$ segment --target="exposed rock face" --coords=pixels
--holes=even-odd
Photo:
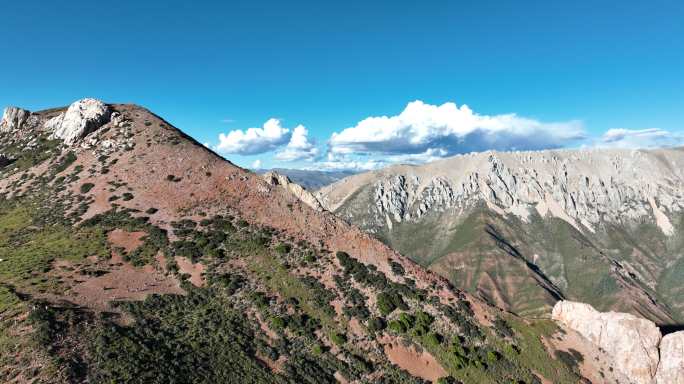
[[[279,185],[283,187],[298,198],[300,200],[316,211],[321,211],[324,209],[314,195],[298,184],[291,182],[288,177],[271,171],[263,175],[263,178],[271,185],[275,186]]]
[[[502,307],[519,314],[548,313],[558,298],[534,281],[548,280],[563,296],[591,303],[597,308],[641,315],[659,324],[673,324],[676,318],[684,315],[684,291],[674,272],[684,267],[684,245],[681,241],[684,228],[684,148],[648,150],[612,149],[578,149],[511,152],[484,152],[457,156],[421,165],[399,165],[348,177],[317,191],[316,195],[323,207],[374,235],[395,249],[447,277],[459,288],[477,291]],[[520,260],[520,265],[506,259],[507,254]],[[493,227],[502,236],[490,236]]]
[[[553,319],[578,332],[595,345],[606,351],[609,355],[614,356],[615,368],[638,384],[667,383],[683,383],[676,378],[684,378],[684,332],[666,336],[661,345],[661,335],[660,331],[653,322],[625,313],[612,312],[600,313],[588,304],[568,301],[559,301],[554,307],[552,313]]]
[[[679,384],[684,383],[684,331],[681,331],[666,335],[662,339],[660,346],[660,362],[656,377],[656,384]]]
[[[45,124],[45,128],[53,132],[52,136],[63,140],[65,144],[72,145],[78,140],[97,129],[109,121],[111,112],[108,106],[98,100],[90,98],[86,98],[77,101],[70,105],[67,111],[49,120]]]
[[[15,107],[7,107],[4,111],[2,119],[0,123],[0,132],[10,132],[19,129],[28,119],[31,114],[30,111]]]
[[[665,155],[656,151],[607,150],[566,150],[562,151],[516,152],[488,152],[458,156],[418,167],[396,166],[365,175],[353,176],[319,190],[318,198],[328,210],[334,211],[364,185],[373,185],[375,199],[376,223],[385,226],[387,215],[396,221],[417,220],[430,211],[442,212],[448,209],[464,209],[483,201],[492,209],[503,214],[511,214],[526,220],[534,209],[543,217],[549,215],[566,221],[581,231],[595,232],[596,226],[605,222],[619,223],[625,220],[638,220],[648,216],[666,235],[673,235],[674,229],[669,218],[672,213],[684,210],[684,185],[683,181],[684,151],[672,150]]]

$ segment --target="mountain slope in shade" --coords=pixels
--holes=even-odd
[[[573,338],[573,334],[547,319],[527,320],[501,310],[451,286],[445,279],[420,267],[366,233],[330,213],[313,210],[279,183],[271,183],[226,161],[147,110],[134,105],[108,104],[90,100],[39,113],[10,109],[0,125],[0,151],[4,159],[0,175],[0,381],[12,383],[39,382],[65,383],[157,382],[238,383],[422,383],[427,381],[482,383],[521,382],[577,383],[583,376],[594,382],[623,380],[611,370],[613,357]],[[556,288],[540,274],[530,278],[553,292]]]
[[[525,152],[488,152],[459,156],[420,166],[396,166],[347,178],[320,190],[316,195],[325,207],[372,234],[403,254],[448,278],[457,287],[480,292],[482,296],[502,307],[523,314],[545,314],[559,297],[587,302],[602,310],[613,309],[638,314],[660,323],[677,323],[684,313],[681,279],[684,263],[684,240],[682,233],[684,198],[684,150],[674,149],[645,151],[598,149]]]

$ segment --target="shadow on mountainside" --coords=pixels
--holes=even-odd
[[[663,336],[667,335],[668,334],[680,331],[684,331],[684,324],[674,324],[664,325],[660,324],[658,325],[657,325],[661,332]]]
[[[563,300],[564,298],[562,291],[551,281],[537,265],[529,261],[509,242],[500,233],[494,225],[488,223],[486,226],[485,231],[496,243],[499,248],[511,256],[525,263],[525,264],[532,272],[540,287],[547,291],[555,300]]]

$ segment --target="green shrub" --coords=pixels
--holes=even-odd
[[[573,349],[569,349],[568,351],[557,350],[555,353],[555,357],[566,365],[574,371],[579,371],[579,364],[583,362],[584,358],[582,354],[578,351]]]
[[[330,337],[331,341],[335,344],[339,346],[340,346],[347,342],[347,336],[341,333],[332,333]]]
[[[65,170],[77,159],[76,155],[71,151],[69,151],[62,157],[57,165],[54,170],[55,174],[59,173]]]
[[[442,377],[437,380],[436,384],[458,384],[461,382],[451,376],[445,376],[447,377]]]
[[[292,247],[290,244],[284,243],[279,243],[274,248],[276,252],[282,255],[287,254],[291,251]]]
[[[499,360],[500,356],[497,352],[493,351],[488,351],[487,354],[487,358],[488,362],[493,363]]]
[[[391,269],[394,274],[399,276],[403,276],[405,273],[405,271],[402,265],[397,262],[393,261],[390,262]]]
[[[437,333],[433,332],[431,332],[426,335],[424,339],[426,344],[432,347],[437,347],[441,344],[443,339],[441,335]]]
[[[275,330],[283,330],[288,325],[283,317],[275,316],[274,316],[270,318],[270,326]]]
[[[407,330],[406,326],[401,322],[397,320],[393,320],[389,322],[388,327],[391,330],[397,333],[405,333]]]
[[[382,292],[377,295],[376,298],[378,309],[382,315],[386,316],[393,312],[397,308],[404,310],[408,310],[409,308],[407,304],[404,301],[400,294],[395,291],[388,292]]]
[[[85,183],[81,185],[80,190],[81,193],[88,193],[94,186],[94,184],[92,183]]]
[[[368,322],[367,326],[369,330],[373,332],[377,332],[381,331],[385,329],[387,325],[384,319],[380,317],[375,317],[371,319]]]

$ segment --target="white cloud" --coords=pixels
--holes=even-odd
[[[327,161],[323,161],[316,163],[316,170],[333,171],[369,171],[379,169],[391,164],[381,160],[370,159],[365,161],[359,160],[347,160]],[[309,166],[307,169],[311,169]]]
[[[254,161],[251,166],[252,169],[261,169],[262,163],[260,159],[258,159]]]
[[[228,154],[232,154],[249,155],[258,154],[274,150],[290,141],[290,130],[281,126],[280,120],[271,117],[261,128],[250,128],[245,131],[239,130],[235,130],[231,131],[227,134],[219,133],[219,143],[216,148],[220,152]]]
[[[672,132],[657,128],[651,128],[638,130],[619,128],[615,128],[607,130],[594,145],[598,147],[623,148],[651,148],[679,146],[684,145],[684,134]]]
[[[448,151],[442,148],[430,148],[425,151],[421,153],[390,156],[388,158],[389,162],[396,163],[400,163],[417,164],[435,161],[448,156],[449,155]]]
[[[308,139],[308,130],[302,125],[298,125],[294,129],[289,142],[286,147],[275,155],[275,159],[286,161],[306,160],[311,161],[318,155],[319,151],[313,142]]]
[[[426,104],[421,101],[415,101],[408,104],[399,115],[393,116],[368,117],[354,126],[333,134],[329,142],[330,152],[346,154],[393,155],[418,155],[432,151],[439,151],[441,156],[483,150],[540,149],[566,146],[571,142],[585,138],[582,122],[576,121],[547,123],[511,114],[489,116],[476,114],[466,105],[458,107],[453,103],[445,103],[439,106]]]

